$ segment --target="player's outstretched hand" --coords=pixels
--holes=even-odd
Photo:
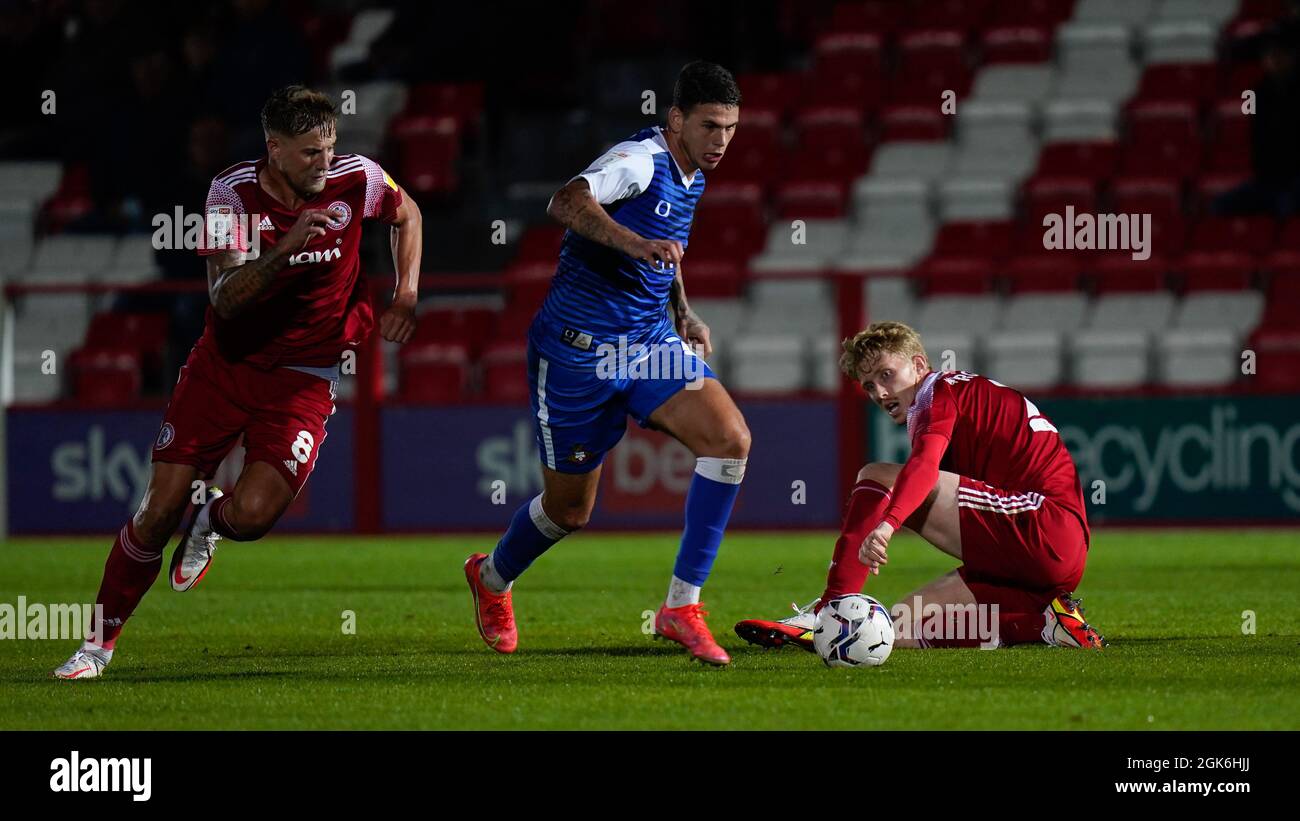
[[[675,267],[682,259],[684,253],[680,242],[672,240],[657,240],[642,239],[633,243],[628,255],[643,262],[656,264],[660,267]]]
[[[343,213],[337,210],[315,209],[308,209],[300,213],[298,219],[285,235],[282,241],[287,249],[291,251],[297,251],[304,247],[311,239],[325,235],[327,226],[330,221],[342,218]]]
[[[878,575],[880,566],[888,563],[887,554],[888,543],[894,532],[894,528],[886,522],[882,522],[865,538],[859,552],[859,560],[870,567],[872,573]]]
[[[417,321],[413,304],[403,301],[396,301],[384,312],[380,319],[379,327],[381,335],[385,340],[402,344],[406,343],[412,338],[417,326]]]

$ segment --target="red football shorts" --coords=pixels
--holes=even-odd
[[[999,603],[1005,609],[1026,612],[1031,609],[1041,610],[1055,595],[1075,590],[1083,577],[1087,548],[1083,527],[1077,517],[1065,504],[1037,493],[1004,491],[978,480],[962,476],[957,493],[963,560],[960,574],[981,604]]]
[[[313,470],[320,447],[326,437],[325,422],[334,411],[335,382],[285,367],[263,370],[244,363],[230,363],[203,345],[196,346],[183,366],[152,453],[152,461],[190,465],[198,469],[204,478],[210,478],[243,433],[246,465],[256,461],[268,463],[284,476],[297,495]]]

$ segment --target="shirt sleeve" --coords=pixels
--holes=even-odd
[[[211,184],[205,205],[204,228],[197,251],[202,257],[228,251],[249,252],[248,220],[242,199],[232,187],[215,179]]]
[[[396,183],[382,168],[379,164],[365,157],[360,157],[366,176],[366,188],[362,219],[376,219],[386,222],[392,222],[396,220],[397,211],[402,202],[402,194]]]
[[[940,462],[950,442],[957,415],[956,403],[949,386],[939,377],[932,382],[929,391],[918,395],[914,419],[912,423],[912,450],[906,463],[894,483],[891,503],[882,519],[896,530],[924,501],[937,482]]]
[[[644,145],[634,142],[624,142],[616,145],[575,178],[586,179],[593,195],[602,205],[637,196],[649,186],[654,174],[654,161],[649,151]]]

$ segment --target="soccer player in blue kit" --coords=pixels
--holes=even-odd
[[[706,625],[698,595],[712,567],[744,475],[751,437],[741,412],[697,352],[711,353],[709,329],[688,306],[683,283],[683,258],[696,205],[705,187],[704,173],[718,166],[738,124],[740,93],[732,75],[721,66],[697,60],[680,70],[665,127],[650,127],[617,144],[553,196],[547,213],[567,227],[550,290],[529,331],[528,370],[544,492],[520,507],[491,555],[475,553],[464,563],[479,632],[490,648],[512,654],[518,644],[511,585],[546,549],[588,522],[596,497],[603,458],[624,435],[628,414],[643,426],[667,432],[690,449],[697,459],[685,506],[685,524],[667,598],[655,616],[655,634],[683,644],[695,659],[720,666],[731,662]]]

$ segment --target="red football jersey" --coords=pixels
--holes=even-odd
[[[1088,539],[1088,527],[1083,496],[1076,468],[1054,425],[1022,393],[985,377],[965,371],[932,372],[922,380],[906,418],[913,451],[894,488],[894,501],[886,520],[897,527],[927,496],[940,469],[982,481],[1006,491],[1037,492],[1063,505],[1078,517]],[[932,467],[935,475],[925,487],[922,477]],[[918,481],[906,483],[904,474],[917,474]]]
[[[401,191],[376,162],[357,154],[335,155],[323,190],[297,210],[291,210],[263,190],[257,181],[266,159],[240,163],[222,172],[212,182],[206,205],[206,228],[201,256],[235,248],[251,254],[274,245],[293,226],[302,210],[334,208],[344,215],[327,226],[325,236],[312,238],[302,249],[295,249],[290,262],[251,306],[233,319],[221,319],[209,305],[201,345],[212,345],[228,361],[243,361],[261,367],[290,365],[324,367],[338,363],[344,350],[358,346],[373,329],[374,319],[367,284],[360,274],[359,246],[362,220],[394,221],[401,202]],[[255,234],[261,247],[250,247]]]

